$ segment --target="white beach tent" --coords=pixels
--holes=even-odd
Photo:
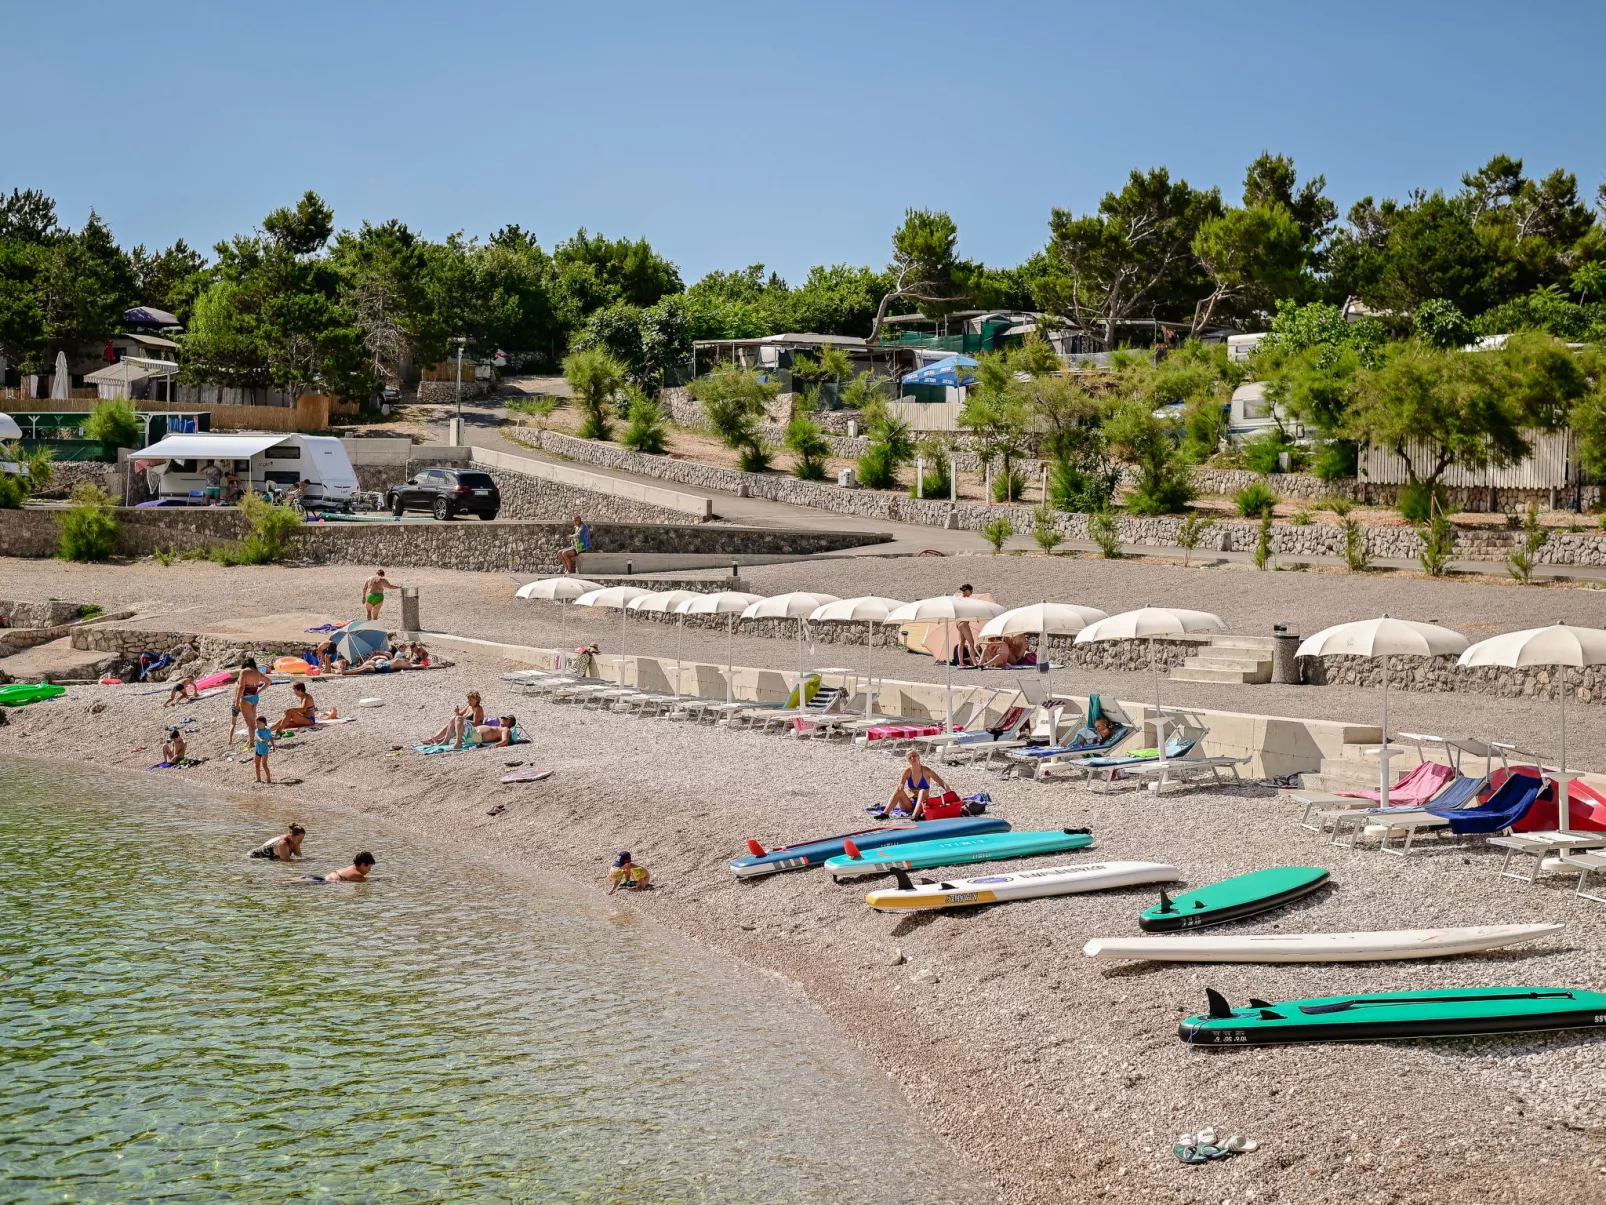
[[[873,656],[873,632],[876,624],[885,622],[892,611],[907,604],[899,600],[881,596],[862,596],[854,598],[842,599],[822,605],[809,614],[808,621],[815,623],[865,623],[867,632],[865,696],[865,715],[868,720],[872,710]]]
[[[739,591],[720,591],[706,594],[697,594],[680,604],[676,609],[677,614],[727,614],[728,620],[726,695],[727,703],[733,700],[733,642],[734,622],[749,606],[762,600],[763,596]]]
[[[1390,660],[1395,657],[1421,657],[1459,654],[1467,649],[1469,642],[1464,635],[1439,625],[1398,619],[1385,615],[1376,619],[1352,622],[1329,627],[1305,639],[1298,648],[1296,656],[1348,655],[1380,660],[1382,669],[1382,742],[1378,752],[1380,763],[1380,807],[1389,807],[1390,776],[1389,763],[1395,752],[1389,744],[1388,705],[1388,684]]]
[[[1570,784],[1578,776],[1567,771],[1566,669],[1606,664],[1606,630],[1576,627],[1557,622],[1551,626],[1505,633],[1471,645],[1461,654],[1457,664],[1462,667],[1499,666],[1515,668],[1544,666],[1558,669],[1558,692],[1560,703],[1560,750],[1558,771],[1548,776],[1556,783],[1560,833],[1569,833],[1571,823]]]
[[[1006,608],[992,601],[958,595],[942,595],[915,601],[898,608],[887,616],[884,622],[900,624],[907,623],[988,620],[1002,614]],[[945,671],[945,732],[952,732],[952,700],[951,681],[952,655],[944,659]]]
[[[838,597],[823,593],[801,592],[792,592],[763,598],[744,609],[739,618],[743,620],[770,618],[795,618],[798,622],[799,686],[800,692],[804,673],[803,635],[807,617],[821,605],[838,601]]]

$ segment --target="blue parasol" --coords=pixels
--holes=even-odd
[[[389,652],[390,644],[385,626],[376,622],[362,621],[349,625],[334,637],[336,654],[352,664],[356,664],[377,652]]]
[[[968,373],[961,376],[960,369],[977,367],[977,360],[963,355],[954,355],[935,362],[902,377],[903,385],[931,385],[958,386],[975,384],[977,377]]]

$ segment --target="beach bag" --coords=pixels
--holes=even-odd
[[[949,790],[937,799],[928,798],[924,808],[923,819],[928,820],[955,818],[963,815],[965,807],[963,800],[956,792]]]

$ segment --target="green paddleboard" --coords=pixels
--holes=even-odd
[[[1210,1009],[1206,1015],[1187,1018],[1179,1025],[1179,1037],[1192,1045],[1231,1046],[1307,1042],[1467,1036],[1579,1028],[1606,1028],[1606,993],[1552,987],[1495,987],[1352,994],[1272,1003],[1251,999],[1247,1008],[1233,1010],[1219,993],[1207,989]]]
[[[1147,932],[1168,932],[1212,925],[1253,915],[1277,907],[1315,891],[1329,879],[1328,870],[1316,867],[1279,867],[1249,873],[1173,896],[1162,891],[1160,904],[1145,910],[1139,918],[1140,927]]]
[[[57,697],[65,693],[65,687],[47,683],[9,683],[0,686],[0,706],[22,706]]]

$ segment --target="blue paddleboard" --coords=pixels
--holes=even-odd
[[[1009,831],[1010,824],[1001,818],[982,816],[955,818],[881,826],[867,830],[828,837],[809,842],[766,850],[756,842],[749,841],[750,854],[735,860],[729,865],[738,877],[750,877],[820,865],[828,859],[845,853],[845,842],[851,840],[861,851],[914,841],[926,841]]]
[[[866,850],[854,839],[857,856],[852,851],[827,859],[825,866],[837,881],[889,872],[894,869],[909,870],[983,862],[1084,848],[1092,844],[1092,838],[1086,829],[1063,829],[1059,830],[998,832],[937,840],[920,840],[898,845]]]

